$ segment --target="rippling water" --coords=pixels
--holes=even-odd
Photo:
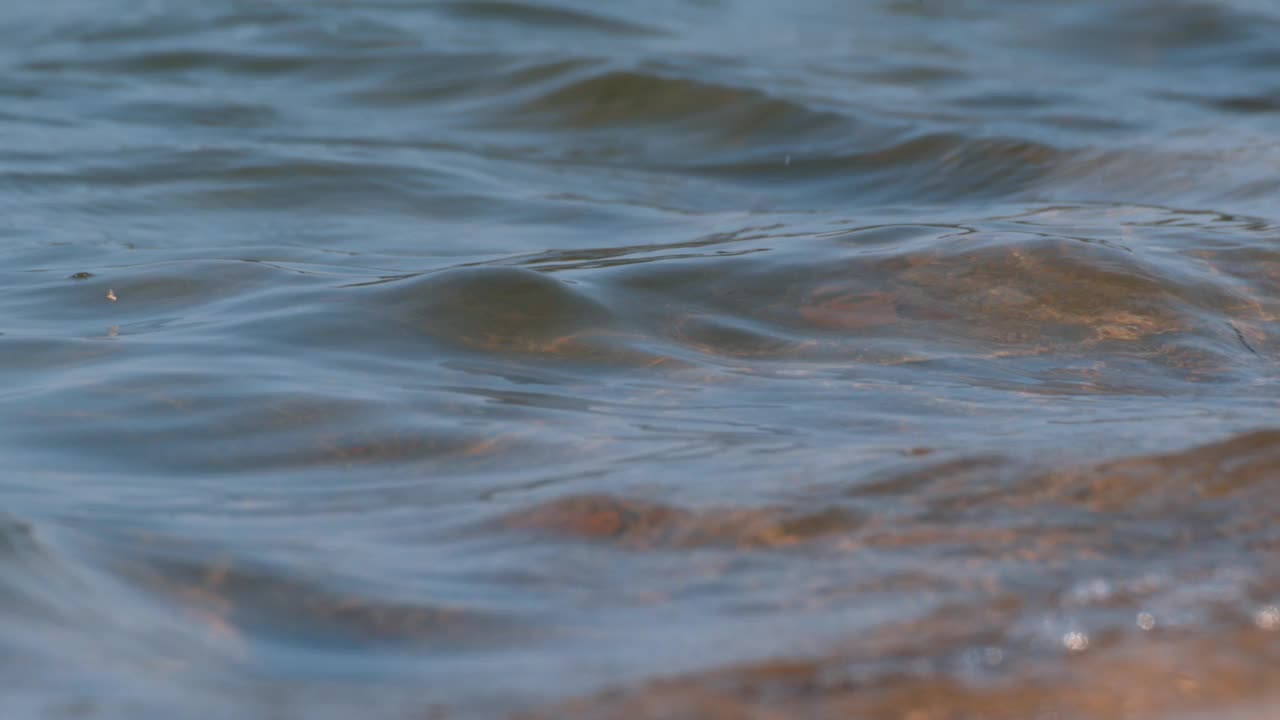
[[[446,717],[1066,719],[1273,717],[1280,704],[1280,226],[1280,12],[1271,0],[865,0],[516,1],[20,0],[0,20],[0,458],[0,694],[6,718],[425,718]]]

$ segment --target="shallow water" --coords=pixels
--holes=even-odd
[[[839,717],[941,719],[1273,717],[1280,685],[1280,201],[1280,10],[1262,0],[1021,2],[1005,0],[528,2],[50,0],[20,3],[0,20],[0,458],[0,693],[7,718]]]

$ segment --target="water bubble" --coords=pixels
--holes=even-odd
[[[1081,652],[1087,649],[1090,643],[1089,638],[1085,633],[1078,631],[1071,631],[1063,635],[1062,639],[1062,643],[1065,648],[1072,652]]]
[[[1141,629],[1147,631],[1154,629],[1156,622],[1154,615],[1146,611],[1138,613],[1136,621],[1137,626]]]
[[[1080,604],[1093,604],[1104,602],[1112,596],[1113,590],[1111,583],[1103,578],[1094,578],[1078,584],[1070,592],[1070,600]]]
[[[1280,606],[1273,605],[1269,605],[1258,610],[1254,615],[1253,619],[1256,626],[1263,630],[1270,631],[1280,631]]]
[[[999,665],[1003,662],[1004,656],[1003,650],[998,647],[991,646],[983,649],[983,662],[989,667],[995,667]]]
[[[973,648],[965,652],[964,657],[965,663],[975,669],[988,669],[997,667],[1004,661],[1004,652],[1000,647],[994,646],[985,646],[987,647]]]

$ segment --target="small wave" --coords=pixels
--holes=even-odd
[[[1214,3],[1181,0],[1170,3],[1149,1],[1107,6],[1102,10],[1087,11],[1080,16],[1054,27],[1052,32],[1043,31],[1027,35],[1024,40],[1070,53],[1078,60],[1085,59],[1092,62],[1108,57],[1111,61],[1143,63],[1161,62],[1202,63],[1208,58],[1234,61],[1250,57],[1241,50],[1251,46],[1266,48],[1280,21],[1271,6],[1265,9],[1240,7],[1241,3]]]
[[[724,145],[742,144],[767,138],[789,137],[795,140],[848,127],[850,121],[836,114],[811,110],[794,102],[772,97],[757,90],[710,83],[644,71],[611,71],[572,82],[522,106],[512,121],[523,118],[526,126],[544,118],[543,123],[553,128],[578,131],[614,128],[643,128],[653,132],[663,129],[705,134],[715,142]]]
[[[1114,373],[1093,368],[1095,392],[1115,381],[1116,391],[1132,391],[1135,383],[1196,382],[1247,378],[1262,367],[1256,363],[1276,353],[1272,327],[1277,314],[1269,298],[1274,281],[1258,271],[1269,264],[1228,262],[1223,250],[1198,256],[1160,251],[1152,243],[1169,228],[1134,229],[1134,240],[1124,242],[1086,241],[1022,222],[993,221],[969,226],[881,226],[823,238],[832,253],[793,238],[763,254],[623,265],[595,276],[601,292],[624,291],[632,299],[630,317],[653,334],[702,353],[744,358],[875,362],[869,351],[883,347],[882,362],[918,357],[985,359],[991,369],[1051,359],[1067,364],[1092,358],[1115,364]],[[1047,381],[1063,368],[1042,366],[1032,372]],[[914,353],[894,349],[913,346]]]
[[[833,535],[848,533],[861,523],[854,514],[833,509],[809,513],[762,509],[718,509],[688,510],[640,500],[605,496],[571,496],[516,512],[503,519],[501,525],[510,530],[542,533],[564,537],[608,542],[631,549],[666,549],[708,547],[766,548],[787,547]]]
[[[497,346],[512,345],[532,345],[608,324],[612,313],[588,295],[549,274],[516,268],[480,267],[431,274],[379,285],[379,303],[395,312],[405,322],[419,326],[425,334],[466,344],[487,343]]]
[[[164,549],[158,537],[149,538],[150,553],[131,562],[117,559],[115,572],[189,616],[203,630],[249,653],[247,634],[259,643],[271,636],[280,641],[313,644],[408,646],[421,645],[439,649],[488,646],[513,642],[529,631],[513,618],[503,618],[499,613],[422,603],[409,603],[332,589],[321,581],[291,576],[247,559],[237,562],[229,557],[206,563],[173,550],[189,543],[181,540]]]
[[[70,71],[109,72],[136,74],[170,74],[211,70],[250,75],[268,75],[293,72],[319,66],[318,58],[283,55],[236,53],[238,52],[185,50],[159,50],[119,56],[93,62],[77,60],[63,60],[49,59],[32,61],[26,64],[25,69],[40,72],[66,72]]]
[[[962,134],[931,133],[877,145],[875,136],[868,138],[870,147],[851,152],[846,148],[801,152],[779,159],[776,149],[766,161],[756,158],[719,163],[694,164],[689,171],[746,184],[778,187],[779,192],[787,193],[786,185],[795,183],[798,191],[845,195],[864,205],[890,205],[910,197],[923,202],[950,202],[988,198],[1016,198],[1047,176],[1068,156],[1066,152],[1045,144],[1014,138],[976,138]]]
[[[469,0],[465,2],[451,1],[437,3],[436,8],[459,20],[504,22],[523,27],[533,27],[541,30],[588,31],[623,36],[648,36],[661,34],[657,28],[630,21],[613,18],[601,13],[591,13],[572,9],[521,2],[481,1]]]

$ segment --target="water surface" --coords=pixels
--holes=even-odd
[[[1280,142],[1280,11],[1262,0],[1021,2],[1007,0],[522,2],[55,0],[17,3],[0,23],[0,594],[0,693],[7,718],[479,717],[1262,718],[1280,708],[1280,429]]]

